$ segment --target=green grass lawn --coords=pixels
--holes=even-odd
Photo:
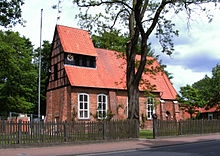
[[[139,133],[139,138],[152,139],[153,139],[153,130],[140,130]]]

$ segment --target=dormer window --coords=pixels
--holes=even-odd
[[[77,66],[84,67],[96,68],[96,58],[93,56],[82,55],[76,54],[71,54],[65,53],[65,64]]]

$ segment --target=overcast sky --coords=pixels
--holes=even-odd
[[[163,63],[167,65],[167,70],[172,73],[174,77],[172,81],[176,90],[179,91],[179,87],[184,86],[187,84],[192,84],[197,81],[201,79],[206,75],[211,75],[211,70],[217,63],[220,64],[220,11],[213,11],[214,15],[215,13],[212,23],[208,23],[206,19],[201,17],[190,24],[190,28],[188,28],[184,18],[180,16],[175,17],[177,21],[177,26],[180,30],[180,36],[174,40],[175,44],[175,53],[171,56],[167,56],[164,54],[159,53]],[[25,27],[17,26],[12,30],[19,31],[21,35],[23,35],[31,40],[35,47],[39,47],[40,43],[40,12],[43,7],[43,34],[42,39],[52,41],[55,25],[58,24],[78,28],[77,22],[74,18],[78,11],[77,7],[73,7],[72,0],[62,0],[61,7],[62,13],[59,15],[61,20],[57,21],[57,10],[52,9],[52,6],[56,4],[58,0],[25,0],[25,4],[22,6],[23,17],[27,22]],[[154,48],[158,52],[160,49],[155,48],[159,45],[153,44]]]

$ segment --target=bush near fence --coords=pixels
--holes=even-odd
[[[90,122],[70,122],[72,123],[64,122],[57,122],[59,123],[51,122],[28,122],[22,121],[16,122],[0,121],[0,148],[16,147],[17,145],[50,144],[56,144],[68,142],[86,141],[95,140],[111,140],[133,138],[137,138],[138,134],[137,127],[138,125],[136,120],[125,120],[121,121],[112,121]]]
[[[184,135],[197,134],[216,133],[220,132],[220,120],[186,120],[174,121],[160,120],[156,120],[156,136],[173,136]]]

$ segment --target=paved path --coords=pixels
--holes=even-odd
[[[145,149],[163,146],[167,146],[171,145],[182,144],[197,142],[206,141],[216,140],[220,140],[220,134],[216,134],[214,135],[192,136],[185,136],[168,138],[152,139],[143,139],[126,141],[114,142],[95,143],[85,144],[65,145],[61,145],[46,147],[23,148],[21,148],[0,149],[0,156],[49,156],[68,155],[72,155],[89,154],[101,152],[119,151],[133,149]]]

